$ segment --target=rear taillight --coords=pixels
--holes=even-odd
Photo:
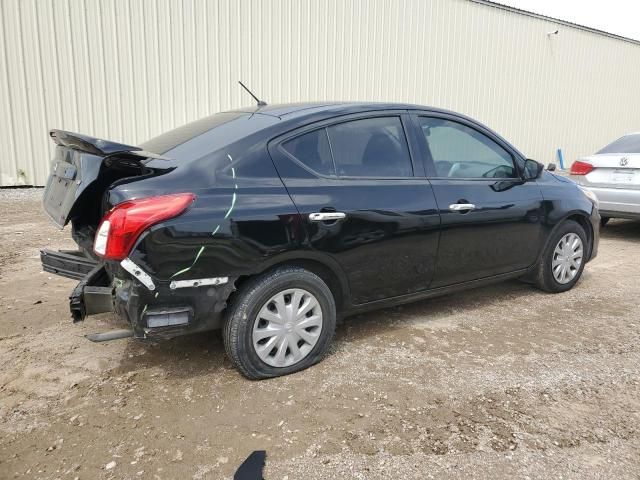
[[[571,175],[586,175],[591,172],[595,168],[591,164],[577,160],[571,165],[570,172]]]
[[[114,260],[121,260],[127,257],[137,239],[148,228],[155,224],[180,215],[195,199],[195,195],[191,193],[175,194],[151,197],[126,201],[115,206],[105,215],[98,229],[94,242],[94,249],[95,253],[107,259]]]

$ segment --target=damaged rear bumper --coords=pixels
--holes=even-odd
[[[50,273],[73,279],[81,280],[96,267],[97,262],[84,256],[80,251],[75,251],[67,250],[55,251],[47,249],[43,249],[40,253],[42,266],[44,271]]]
[[[41,262],[44,271],[80,281],[69,297],[71,314],[74,322],[82,321],[88,315],[114,311],[113,292],[110,280],[103,264],[86,257],[79,251],[54,251],[45,249],[41,251]]]
[[[88,259],[78,252],[62,252],[42,251],[41,255],[43,270],[70,278],[82,278],[70,295],[70,309],[74,322],[83,321],[87,316],[107,312],[115,312],[129,323],[135,338],[155,340],[168,338],[196,332],[222,328],[222,312],[226,306],[228,297],[233,291],[235,278],[222,277],[218,278],[175,281],[162,281],[151,277],[131,261],[99,263]],[[82,277],[78,276],[88,265],[89,269]],[[66,272],[78,272],[71,276]]]
[[[136,338],[149,339],[164,339],[197,332],[220,329],[223,324],[222,312],[226,307],[229,296],[235,289],[235,278],[224,277],[178,281],[160,280],[149,275],[129,259],[125,259],[121,263],[108,265],[114,277],[114,305],[117,313],[128,320],[134,331]]]
[[[86,316],[96,314],[110,312],[114,312],[113,289],[109,284],[109,279],[103,264],[97,264],[77,285],[70,296],[70,309],[74,323],[75,322],[83,321]]]

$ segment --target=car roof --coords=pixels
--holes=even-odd
[[[380,102],[306,102],[302,103],[277,104],[262,106],[252,106],[220,112],[167,132],[140,145],[146,150],[162,155],[180,146],[192,149],[196,138],[208,145],[215,143],[210,137],[224,132],[225,141],[265,129],[275,127],[279,124],[284,128],[290,129],[338,116],[376,111],[413,110],[445,114],[464,119],[479,127],[483,127],[499,138],[521,156],[525,158],[516,148],[495,132],[466,115],[440,108],[402,103]],[[242,118],[246,119],[241,126],[237,122],[232,125],[223,126],[230,120]],[[233,135],[226,131],[226,127],[232,127]]]
[[[268,115],[280,118],[286,117],[289,118],[310,113],[317,112],[338,110],[342,113],[355,113],[368,110],[426,110],[454,114],[460,116],[458,113],[438,108],[412,104],[384,102],[336,102],[308,102],[266,105],[261,107],[257,106],[244,107],[229,111],[237,113],[248,113]]]
[[[346,115],[354,113],[363,113],[369,111],[398,110],[413,110],[444,114],[466,120],[472,124],[487,130],[511,147],[521,158],[526,158],[518,149],[496,132],[474,119],[458,112],[440,108],[415,104],[386,102],[306,102],[304,103],[274,104],[260,107],[256,106],[238,109],[234,113],[249,113],[263,115],[282,120],[296,120],[305,121],[332,117],[330,116]]]

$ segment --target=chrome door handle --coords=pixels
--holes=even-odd
[[[346,216],[346,214],[341,212],[316,212],[309,214],[309,220],[314,222],[323,221],[332,221],[344,219]]]
[[[450,210],[459,212],[462,211],[470,211],[475,209],[476,205],[475,204],[467,203],[457,203],[455,204],[451,204],[449,207]]]

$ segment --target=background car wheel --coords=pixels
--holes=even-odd
[[[578,281],[584,268],[589,245],[587,240],[587,236],[582,226],[574,221],[569,220],[561,224],[552,235],[542,254],[538,267],[536,285],[542,290],[553,293],[563,292],[572,288]]]
[[[335,301],[329,288],[318,276],[304,269],[295,267],[282,267],[249,280],[236,293],[227,312],[223,335],[226,352],[234,365],[242,374],[251,379],[262,379],[288,374],[305,369],[321,360],[327,351],[335,331],[336,319]]]
[[[610,218],[611,217],[601,217],[600,223],[601,227],[603,227],[609,222]]]

